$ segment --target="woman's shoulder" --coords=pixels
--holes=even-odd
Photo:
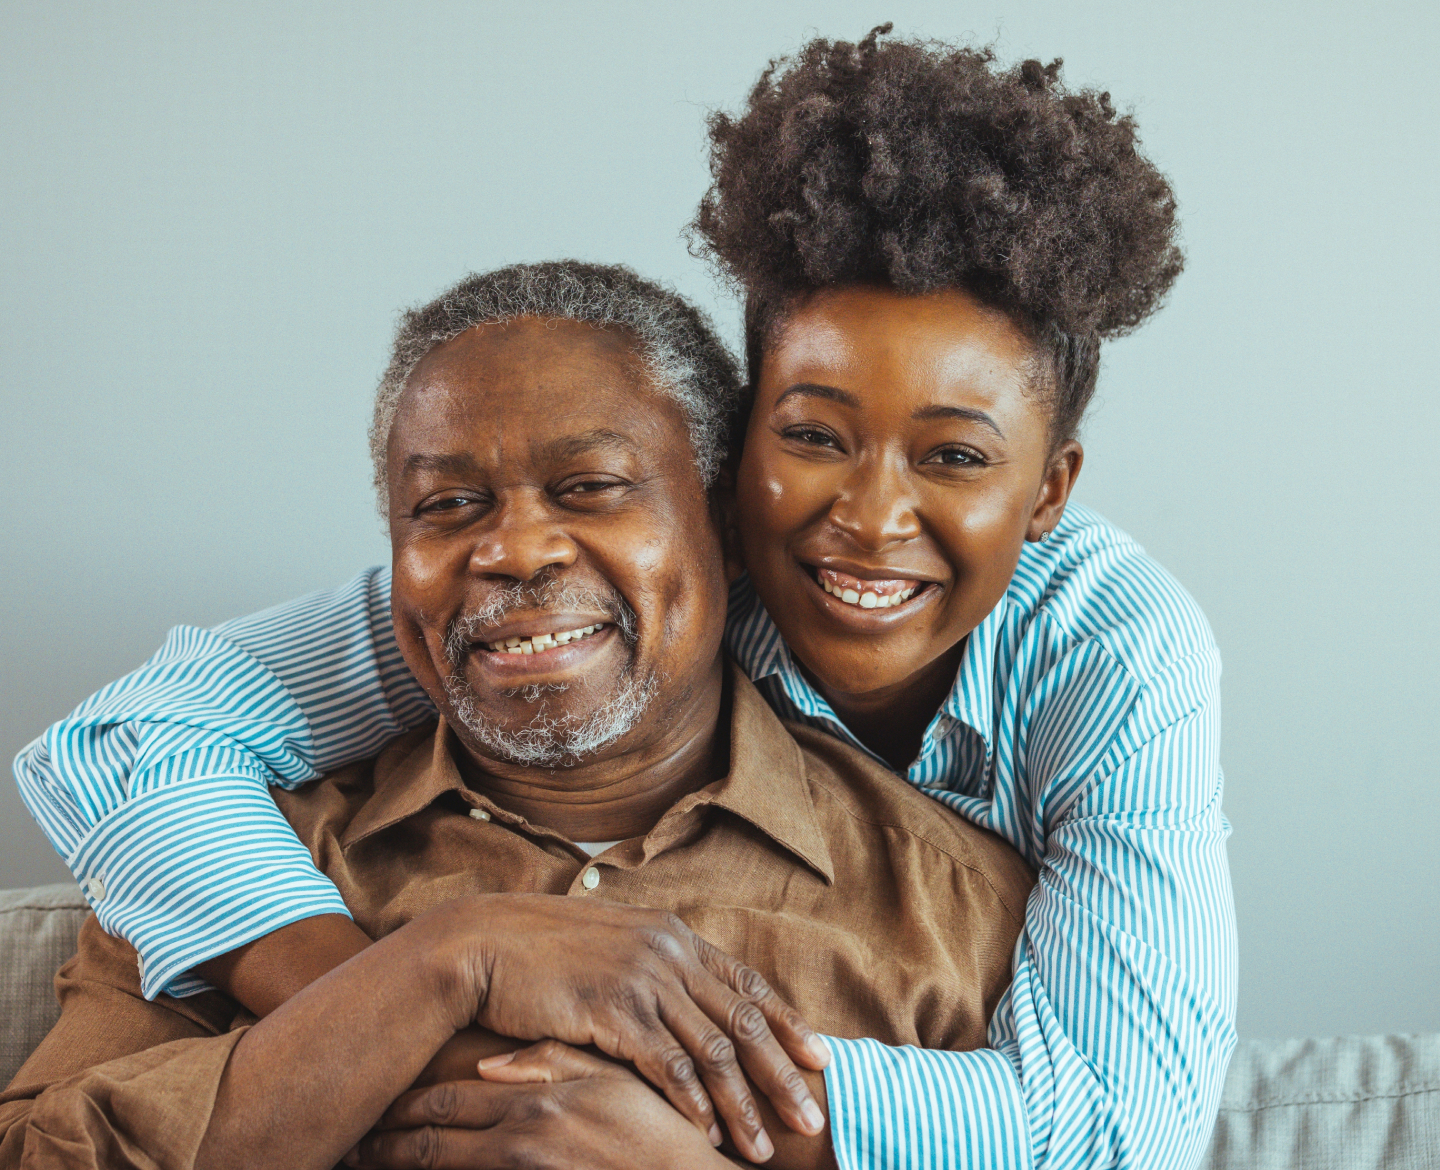
[[[1020,642],[1044,647],[1048,656],[1082,648],[1100,650],[1143,686],[1184,662],[1219,662],[1212,629],[1196,601],[1174,577],[1147,554],[1135,539],[1088,507],[1071,504],[1048,542],[1025,545],[1007,596],[1008,623]]]

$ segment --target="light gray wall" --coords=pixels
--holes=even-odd
[[[1071,81],[1104,84],[1138,113],[1150,151],[1172,172],[1183,202],[1190,266],[1161,317],[1108,353],[1078,496],[1132,531],[1197,595],[1225,651],[1227,801],[1242,947],[1241,1031],[1249,1036],[1440,1029],[1440,780],[1435,454],[1440,408],[1433,352],[1437,321],[1435,4],[1098,3],[740,2],[710,5],[271,3],[23,4],[0,7],[0,390],[3,461],[0,749],[7,757],[97,686],[142,660],[175,622],[209,623],[339,581],[386,555],[368,492],[363,428],[396,308],[427,297],[468,269],[562,255],[626,261],[712,306],[732,331],[736,314],[677,236],[706,180],[701,123],[707,107],[737,103],[766,60],[816,31],[855,37],[885,17],[909,33],[996,39],[1005,56],[1065,56]],[[57,879],[64,874],[6,784],[0,786],[0,886]]]

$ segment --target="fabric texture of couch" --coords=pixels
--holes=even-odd
[[[1440,1170],[1440,1033],[1416,1036],[1347,1037],[1321,1040],[1241,1041],[1233,1059],[1213,1137],[1202,1166],[1207,1170]],[[61,885],[0,892],[0,1084],[6,1084],[59,1015],[53,991],[53,974],[74,951],[77,932],[88,908],[77,888]]]

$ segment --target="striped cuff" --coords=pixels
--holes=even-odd
[[[104,929],[134,946],[140,956],[143,995],[152,1000],[162,992],[182,997],[210,989],[190,971],[197,965],[298,920],[322,914],[350,914],[334,885],[320,873],[262,784],[248,776],[223,776],[171,785],[137,796],[101,819],[67,861]]]
[[[834,1153],[841,1170],[979,1170],[1023,1170],[1033,1165],[1023,1093],[1015,1068],[1002,1054],[991,1049],[962,1052],[886,1046],[870,1039],[850,1040],[825,1037],[834,1059],[825,1072]]]

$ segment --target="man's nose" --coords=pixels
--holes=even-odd
[[[468,569],[477,575],[528,581],[547,568],[563,568],[575,563],[579,548],[547,502],[528,493],[503,499],[489,517],[471,553]]]
[[[920,534],[921,526],[915,509],[916,501],[909,475],[909,465],[903,456],[877,456],[856,461],[842,483],[829,512],[829,521],[865,552],[879,552],[895,543],[915,538]]]

